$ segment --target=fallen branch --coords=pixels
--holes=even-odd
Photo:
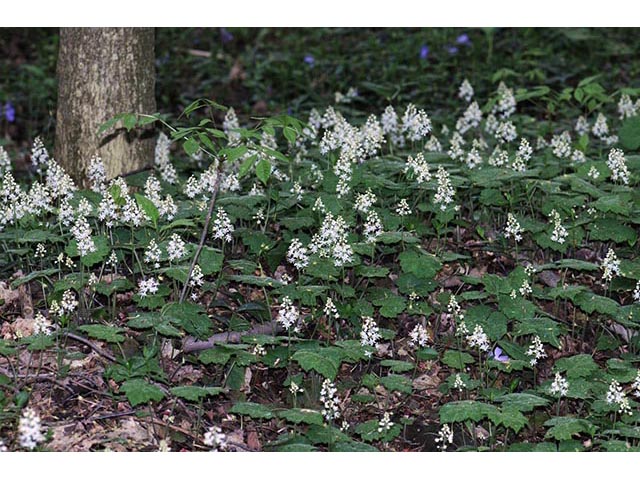
[[[216,334],[210,337],[205,341],[201,341],[191,337],[187,337],[183,342],[183,353],[190,353],[213,348],[219,344],[240,343],[242,336],[253,335],[261,335],[272,334],[274,335],[283,331],[283,328],[276,320],[269,323],[259,325],[247,331],[239,332],[235,331]]]
[[[63,335],[84,344],[100,355],[109,360],[114,362],[116,361],[116,357],[110,353],[97,346],[97,345],[86,338],[70,332],[63,332]]]

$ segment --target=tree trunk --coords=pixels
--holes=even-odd
[[[120,127],[98,135],[99,126],[107,120],[120,113],[155,113],[155,75],[154,28],[61,28],[57,69],[58,81],[58,97],[55,158],[79,184],[87,186],[86,171],[90,158],[96,154],[103,158],[108,179],[152,165],[154,142],[149,130],[128,132]]]

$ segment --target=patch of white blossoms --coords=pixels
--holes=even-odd
[[[410,155],[408,156],[406,165],[404,171],[407,172],[411,169],[415,176],[417,183],[420,184],[431,180],[432,177],[429,171],[429,166],[424,157],[423,153],[419,152],[415,158]]]
[[[41,419],[34,409],[30,408],[25,408],[20,419],[18,429],[20,447],[32,450],[37,447],[38,444],[43,442],[45,439],[44,435],[42,431]]]
[[[607,165],[611,171],[611,178],[615,181],[621,181],[624,185],[629,185],[629,172],[626,164],[626,160],[623,150],[614,147],[608,154]]]
[[[409,340],[409,345],[413,347],[419,346],[420,347],[425,347],[430,339],[427,331],[425,327],[421,324],[417,324],[409,334],[410,342]]]
[[[395,213],[399,216],[404,217],[409,215],[412,213],[410,208],[406,199],[402,198],[399,202],[395,208]]]
[[[317,253],[320,257],[333,259],[334,266],[340,267],[352,261],[353,257],[353,251],[347,240],[347,224],[341,216],[334,217],[329,211],[325,217],[319,232],[313,235],[308,249],[313,253]]]
[[[225,450],[227,447],[227,442],[226,435],[222,433],[221,427],[216,426],[211,426],[204,435],[203,443],[213,449],[211,451]]]
[[[323,382],[320,394],[320,400],[323,404],[322,414],[326,421],[329,422],[340,417],[339,404],[339,400],[337,396],[337,390],[334,384],[329,379],[325,379]]]
[[[561,220],[560,214],[554,209],[552,209],[549,215],[553,226],[553,230],[551,236],[551,240],[557,243],[562,244],[564,243],[568,235],[566,228],[562,225]]]
[[[554,380],[551,385],[549,391],[551,395],[558,395],[559,397],[566,396],[569,388],[569,384],[567,380],[558,372],[555,375]]]
[[[449,204],[453,203],[453,198],[455,194],[455,190],[452,186],[449,174],[442,166],[439,166],[436,174],[437,184],[437,190],[434,196],[434,203],[438,204],[442,211],[446,210]]]
[[[617,257],[613,249],[609,248],[609,249],[602,263],[601,267],[603,271],[602,279],[606,282],[610,282],[613,278],[615,276],[620,274],[620,261]]]
[[[504,236],[507,238],[513,238],[516,243],[522,240],[522,236],[523,230],[518,221],[514,215],[508,212],[507,220],[507,224],[505,228]]]
[[[158,292],[159,282],[155,278],[151,277],[147,279],[143,279],[139,280],[138,285],[138,295],[141,297],[145,297],[148,295],[152,295]]]
[[[611,405],[616,404],[618,409],[618,413],[631,415],[632,411],[627,397],[618,381],[614,379],[609,386],[608,391],[606,395],[606,402]]]
[[[166,182],[172,184],[176,183],[177,179],[177,173],[169,158],[170,140],[165,134],[161,132],[158,137],[155,148],[154,163],[159,172],[162,179]]]
[[[220,239],[226,242],[230,242],[233,240],[232,235],[234,231],[234,227],[230,220],[230,218],[222,207],[218,207],[217,211],[216,216],[212,223],[212,234],[214,239]]]
[[[538,361],[543,358],[547,356],[544,350],[542,342],[539,336],[535,335],[533,339],[531,344],[526,352],[527,356],[531,357],[530,361],[530,365],[533,366],[537,365]]]
[[[285,328],[283,329],[289,330],[292,326],[296,325],[299,319],[299,312],[297,308],[293,305],[293,301],[287,296],[282,298],[280,307],[278,313],[277,322],[281,324]]]
[[[376,323],[372,317],[363,317],[362,329],[360,333],[361,345],[376,348],[381,337],[379,331],[379,329]],[[373,354],[369,351],[367,351],[365,355],[369,357]]]
[[[477,324],[474,329],[472,334],[466,336],[468,344],[470,348],[476,347],[480,350],[485,352],[489,351],[490,348],[488,336],[485,334],[481,325]]]
[[[309,258],[307,248],[303,246],[302,242],[298,238],[294,238],[291,243],[287,251],[287,261],[293,265],[296,269],[301,270],[307,266],[309,262]]]
[[[470,82],[465,78],[459,88],[458,93],[458,98],[462,99],[468,103],[470,102],[474,95],[474,90]]]
[[[418,141],[427,136],[431,131],[431,122],[428,116],[424,110],[419,110],[412,104],[408,104],[402,118],[402,132],[407,135],[408,140],[413,141]]]
[[[439,444],[438,446],[439,450],[444,451],[453,443],[453,432],[448,424],[444,424],[439,431],[438,435],[434,441]]]
[[[383,225],[378,214],[374,209],[368,212],[364,226],[363,231],[364,236],[367,243],[375,243],[378,238],[383,232]]]
[[[384,412],[383,417],[379,420],[378,425],[378,433],[389,431],[394,424],[395,423],[391,421],[389,412]]]
[[[179,235],[174,233],[171,236],[169,241],[167,245],[167,252],[169,261],[173,261],[178,260],[184,256],[186,252],[186,244]]]

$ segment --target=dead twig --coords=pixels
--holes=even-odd
[[[219,344],[236,343],[240,343],[241,337],[248,335],[257,335],[276,334],[283,331],[283,327],[275,321],[259,325],[247,331],[241,332],[228,332],[216,334],[210,337],[205,341],[200,341],[192,337],[187,337],[183,342],[183,353],[190,353],[213,348]]]

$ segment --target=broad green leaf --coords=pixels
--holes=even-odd
[[[587,377],[598,370],[598,366],[590,355],[586,354],[580,354],[569,357],[565,357],[560,359],[556,362],[555,367],[559,372],[566,372],[568,378],[574,378]]]
[[[274,417],[273,413],[271,409],[265,405],[257,403],[249,402],[236,402],[230,410],[230,412],[240,415],[245,415],[257,419],[269,419]]]
[[[448,423],[463,422],[468,420],[479,421],[490,416],[494,417],[499,416],[499,412],[498,408],[492,405],[472,400],[459,401],[449,402],[441,407],[439,413],[441,423]]]
[[[572,439],[573,435],[580,433],[585,433],[591,436],[596,432],[597,428],[589,422],[583,419],[568,417],[555,417],[544,423],[544,426],[552,426],[545,435],[545,438],[553,438],[557,440],[568,440]]]
[[[297,424],[301,423],[317,425],[323,425],[324,421],[321,413],[317,411],[313,410],[300,408],[291,409],[278,412],[278,417],[282,418],[290,422]]]
[[[175,395],[181,398],[191,401],[197,402],[204,398],[208,396],[214,396],[218,395],[223,392],[223,389],[219,387],[186,386],[180,386],[178,387],[171,388],[170,392]]]
[[[123,342],[126,338],[122,335],[126,330],[123,328],[105,325],[81,325],[78,329],[84,332],[91,337],[99,340],[103,340],[112,343],[116,343]]]
[[[414,369],[415,365],[409,362],[397,360],[384,360],[380,362],[380,366],[386,367],[390,367],[390,370],[394,372],[399,373],[410,371]]]
[[[442,360],[443,363],[448,366],[459,370],[463,370],[467,364],[471,364],[475,362],[475,359],[468,353],[456,350],[447,350],[444,354]]]
[[[135,193],[135,196],[137,204],[150,219],[154,226],[156,226],[160,215],[158,209],[151,200],[142,195],[138,193]]]
[[[496,401],[502,403],[503,409],[515,409],[521,412],[529,412],[537,407],[546,406],[549,402],[547,399],[533,394],[525,393],[513,393],[511,394],[507,394],[497,398]]]
[[[269,179],[271,172],[272,166],[269,160],[262,158],[257,164],[255,169],[256,175],[261,182],[266,185]]]
[[[314,370],[326,378],[330,379],[334,379],[338,372],[339,365],[331,358],[320,354],[314,351],[306,350],[299,350],[292,357],[305,371]]]
[[[380,378],[380,382],[383,386],[389,390],[394,391],[398,391],[403,392],[409,394],[412,392],[412,384],[410,379],[402,375],[391,374],[384,377]]]
[[[145,379],[135,378],[124,382],[120,388],[126,395],[131,405],[134,406],[151,401],[159,401],[163,399],[165,395],[163,391],[158,387],[149,383]]]

